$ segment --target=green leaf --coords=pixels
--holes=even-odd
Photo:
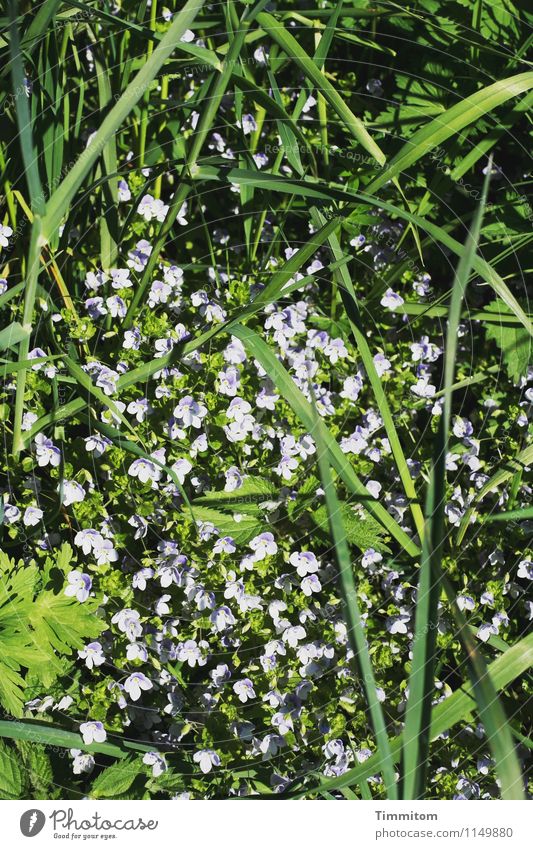
[[[390,553],[390,549],[382,542],[383,528],[375,519],[367,515],[362,519],[348,503],[339,501],[339,509],[348,542],[355,545],[362,551],[372,547],[377,551]],[[311,517],[317,526],[324,532],[328,532],[328,514],[326,505],[322,505],[311,513]]]
[[[15,749],[0,741],[0,798],[5,800],[12,799],[20,799],[23,795],[24,780],[23,779],[23,773],[20,766],[18,754]]]
[[[369,134],[361,121],[357,118],[326,76],[319,68],[315,62],[305,51],[291,33],[270,14],[266,12],[262,12],[257,15],[257,22],[295,63],[316,87],[337,114],[346,127],[353,136],[372,156],[382,166],[385,161],[385,156],[379,147]]]
[[[143,766],[141,758],[127,758],[112,765],[99,774],[92,784],[90,794],[91,798],[111,798],[127,792],[137,777],[142,771]]]
[[[28,338],[30,334],[30,330],[24,327],[18,322],[14,321],[7,327],[0,331],[0,351],[3,351],[10,347],[15,345],[24,339]]]
[[[231,536],[238,545],[244,544],[262,531],[265,523],[263,519],[245,514],[237,521],[234,516],[239,514],[239,507],[235,504],[235,509],[233,513],[225,512],[208,507],[193,505],[195,519],[204,522],[211,522],[219,531],[221,536]]]
[[[485,312],[495,313],[494,324],[489,320],[484,321],[485,332],[488,338],[495,341],[502,353],[503,360],[510,378],[516,383],[526,374],[531,358],[531,339],[528,333],[522,326],[506,323],[506,318],[512,314],[507,305],[500,299],[496,299],[485,307]]]
[[[477,121],[486,114],[506,101],[527,91],[533,87],[533,72],[526,72],[497,82],[480,90],[465,98],[418,130],[404,145],[383,171],[367,188],[368,193],[373,193],[417,161],[432,149],[467,126]]]

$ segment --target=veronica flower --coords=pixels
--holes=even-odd
[[[7,247],[9,244],[9,240],[13,233],[12,227],[5,225],[0,224],[0,247]]]
[[[135,573],[132,579],[132,584],[133,588],[143,591],[146,589],[147,584],[147,580],[154,576],[154,570],[149,567],[144,567]],[[131,525],[131,518],[129,522]]]
[[[381,554],[372,548],[368,548],[364,553],[362,559],[362,564],[363,568],[368,568],[372,569],[373,565],[380,562],[384,559]]]
[[[80,731],[83,737],[84,742],[87,746],[92,743],[100,743],[105,741],[107,735],[102,722],[96,721],[89,721],[80,725]]]
[[[138,272],[142,272],[147,263],[152,251],[152,246],[144,239],[136,243],[136,248],[128,253],[129,258],[127,263],[129,267]]]
[[[37,462],[40,467],[45,467],[48,465],[55,467],[59,466],[61,459],[61,452],[54,444],[52,440],[40,433],[35,436],[34,443],[36,452]]]
[[[68,585],[64,592],[65,595],[71,597],[76,597],[79,602],[85,602],[89,597],[92,585],[92,581],[89,575],[76,570],[70,572],[67,577]]]
[[[397,309],[404,303],[404,299],[397,293],[390,288],[388,288],[384,294],[380,302],[382,306],[388,309],[393,310]]]
[[[182,422],[183,426],[187,427],[191,426],[198,429],[202,426],[202,420],[207,414],[207,410],[204,405],[196,401],[190,396],[184,396],[174,409],[173,413],[174,417]]]
[[[417,361],[431,363],[436,361],[442,353],[442,350],[437,346],[430,342],[428,336],[422,336],[420,342],[411,344],[410,346],[412,353],[412,360],[416,362]]]
[[[99,434],[95,434],[88,437],[84,438],[85,446],[87,451],[93,454],[95,458],[101,457],[106,451],[108,446],[112,445],[112,441],[106,437]]]
[[[408,629],[408,624],[411,618],[409,614],[401,613],[396,616],[387,617],[386,622],[386,629],[391,634],[406,634]]]
[[[254,117],[250,114],[244,114],[242,117],[242,122],[238,125],[242,127],[244,135],[250,134],[256,131],[257,125]]]
[[[116,562],[118,559],[118,555],[111,541],[100,536],[100,539],[96,541],[93,547],[93,554],[96,559],[98,565],[108,565],[112,562]]]
[[[190,639],[179,645],[177,653],[177,657],[180,662],[186,662],[193,669],[196,665],[201,666],[205,665],[206,661],[203,657],[200,648],[195,640]]]
[[[83,487],[75,481],[65,479],[63,482],[63,505],[67,507],[74,503],[80,503],[85,499],[86,493]]]
[[[281,711],[276,713],[272,716],[271,723],[273,727],[277,728],[281,735],[285,735],[294,730],[294,725],[293,720],[290,714]]]
[[[251,681],[249,678],[244,678],[234,683],[233,690],[238,697],[241,703],[246,703],[250,699],[255,698],[256,694]]]
[[[250,541],[249,546],[252,550],[254,552],[253,559],[257,562],[261,561],[267,557],[276,554],[278,547],[271,532],[264,532],[255,537]]]
[[[148,525],[147,521],[141,516],[137,514],[133,514],[128,521],[128,524],[135,528],[134,539],[141,539],[145,537],[147,533]]]
[[[72,769],[75,775],[80,775],[85,773],[89,773],[94,769],[95,761],[94,756],[77,749],[70,749],[70,753],[73,757]]]
[[[34,506],[30,506],[26,508],[24,513],[23,520],[24,524],[28,527],[34,526],[38,524],[42,520],[43,516],[43,512],[41,509]]]
[[[125,202],[131,199],[131,192],[128,185],[127,181],[120,179],[118,186],[118,201]]]
[[[193,757],[193,761],[199,765],[203,774],[209,773],[213,767],[219,766],[221,762],[218,754],[213,749],[203,749],[194,753]]]
[[[148,752],[143,757],[143,763],[152,767],[152,776],[157,777],[167,770],[167,765],[163,756],[156,752]]]
[[[97,641],[94,641],[84,646],[83,650],[78,650],[78,658],[85,660],[87,668],[92,669],[95,667],[101,666],[105,661],[105,657],[103,653],[103,649],[101,643]]]
[[[120,631],[126,634],[126,635],[131,642],[142,635],[142,625],[140,621],[140,617],[139,612],[128,608],[124,608],[113,616],[111,620],[112,624],[116,624]]]
[[[219,687],[231,678],[231,672],[227,664],[218,664],[215,669],[211,670],[209,674],[215,686]]]
[[[224,605],[218,608],[217,608],[211,613],[210,620],[214,628],[214,630],[220,632],[226,630],[232,626],[235,625],[236,621],[229,607]]]
[[[147,458],[139,458],[134,460],[128,469],[128,474],[133,477],[137,477],[142,483],[152,482],[153,488],[157,488],[157,481],[161,480],[162,472],[160,467]]]
[[[526,559],[520,561],[517,573],[517,578],[528,580],[533,580],[533,561]]]
[[[295,626],[290,626],[286,628],[283,632],[282,637],[283,641],[293,648],[297,646],[299,641],[305,639],[306,635],[306,630],[300,625]]]
[[[240,472],[235,466],[231,466],[225,473],[226,482],[224,487],[224,491],[229,492],[234,491],[242,486],[243,481],[243,477]]]
[[[133,701],[137,701],[140,699],[142,692],[152,689],[153,685],[151,681],[141,672],[135,672],[129,676],[124,683],[124,688]]]
[[[302,592],[309,597],[314,593],[321,592],[322,586],[316,574],[304,577],[300,585]]]
[[[233,538],[229,536],[225,536],[218,539],[213,548],[213,554],[224,553],[232,553],[236,551],[236,546]]]
[[[470,596],[463,595],[459,595],[456,599],[457,606],[462,610],[473,611],[475,607],[475,603],[474,599]]]
[[[289,561],[296,569],[297,573],[301,578],[311,573],[315,573],[318,571],[319,565],[318,561],[314,553],[310,552],[295,552],[290,555]]]
[[[426,376],[421,377],[417,380],[416,384],[411,386],[410,389],[412,393],[422,398],[429,398],[433,396],[436,391],[436,387],[429,383],[429,378],[426,374]]]
[[[102,367],[98,375],[96,381],[96,386],[102,389],[105,395],[109,396],[115,394],[117,391],[117,382],[120,375],[112,369],[106,367]]]
[[[230,366],[218,373],[218,391],[222,394],[231,397],[237,396],[240,380],[240,374],[238,370],[235,366]]]

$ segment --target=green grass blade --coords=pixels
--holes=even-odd
[[[501,691],[533,666],[533,633],[520,641],[501,654],[488,666],[487,671],[497,691]],[[453,728],[457,723],[469,721],[477,708],[470,682],[466,684],[436,706],[432,712],[430,738],[433,742],[443,733]],[[337,778],[327,779],[321,782],[320,788],[329,791],[360,783],[375,774],[382,766],[382,753],[378,751],[367,760]],[[403,743],[403,734],[391,740],[390,748],[395,762],[399,762]]]
[[[418,130],[405,144],[379,176],[371,182],[367,188],[368,193],[374,193],[387,182],[397,176],[425,155],[429,151],[508,100],[525,92],[533,87],[533,72],[526,72],[497,82],[465,98]]]
[[[357,299],[348,269],[344,264],[333,274],[337,277],[340,292],[350,323],[351,329],[380,412],[402,484],[409,504],[417,532],[422,537],[424,521],[422,511],[419,504],[419,499],[405,457],[386,395],[383,388],[382,382],[377,372],[364,329]],[[339,260],[342,256],[342,252],[336,232],[329,235],[329,245],[335,260]],[[314,212],[313,216],[316,222],[322,223],[324,219],[320,212]]]
[[[314,427],[313,408],[302,393],[296,386],[290,375],[261,337],[251,329],[237,324],[232,329],[232,333],[239,338],[251,355],[260,362],[277,388],[309,431]],[[381,504],[369,492],[358,476],[323,422],[319,422],[322,438],[330,454],[330,462],[351,492],[363,503],[366,508],[396,540],[409,555],[416,557],[419,552],[418,547],[409,537]]]
[[[328,79],[322,72],[317,65],[285,27],[277,21],[275,17],[266,12],[262,12],[257,15],[257,22],[297,65],[304,74],[317,88],[327,101],[351,134],[376,161],[382,166],[385,161],[385,156],[377,144],[372,138],[360,120],[353,113]]]
[[[377,690],[364,628],[362,623],[349,548],[343,523],[342,516],[330,469],[330,454],[322,436],[323,430],[314,402],[312,406],[313,422],[311,433],[316,442],[318,463],[330,528],[330,535],[334,545],[339,575],[339,582],[344,609],[348,640],[356,661],[363,684],[378,749],[381,755],[381,764],[386,792],[388,800],[396,800],[398,796],[395,771],[382,708],[377,696]]]
[[[76,192],[114,134],[151,84],[166,59],[171,55],[184,32],[191,26],[196,16],[206,0],[187,0],[186,4],[175,17],[170,28],[155,48],[149,59],[138,72],[104,120],[90,144],[77,160],[75,164],[53,194],[48,203],[43,223],[43,238],[48,241],[55,233]]]
[[[489,170],[476,216],[457,269],[453,285],[447,328],[444,367],[444,406],[440,419],[428,489],[425,513],[425,523],[416,607],[412,665],[409,681],[409,695],[406,708],[402,762],[402,799],[421,799],[425,796],[430,743],[429,737],[434,689],[436,638],[438,628],[438,604],[441,592],[440,574],[445,538],[444,510],[446,499],[446,474],[445,461],[448,449],[448,435],[451,417],[452,392],[457,350],[457,337],[463,299],[476,254],[490,178]]]

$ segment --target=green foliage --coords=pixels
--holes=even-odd
[[[95,614],[98,606],[98,599],[89,599],[82,605],[74,598],[65,596],[62,587],[58,590],[49,587],[54,567],[62,569],[72,560],[72,548],[64,543],[55,562],[48,557],[41,571],[34,563],[15,562],[4,552],[0,552],[0,702],[13,715],[22,717],[24,697],[24,669],[39,678],[45,686],[49,687],[63,670],[61,658],[71,656],[73,648],[81,648],[86,639],[96,637],[103,630],[104,624]]]
[[[520,325],[505,322],[511,317],[511,312],[505,303],[497,299],[484,307],[488,313],[494,313],[499,319],[493,323],[489,319],[485,323],[485,331],[488,338],[494,340],[500,349],[504,363],[510,378],[516,383],[526,374],[531,360],[531,338],[527,331]]]

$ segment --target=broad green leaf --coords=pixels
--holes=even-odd
[[[434,148],[469,125],[477,121],[486,114],[512,98],[524,93],[533,87],[533,72],[526,72],[497,82],[465,98],[418,130],[405,144],[378,177],[371,181],[366,191],[373,194],[386,183],[396,177]]]
[[[0,798],[5,800],[12,799],[19,800],[23,794],[24,782],[23,775],[17,751],[0,740]]]
[[[143,770],[142,759],[129,757],[121,760],[103,770],[96,778],[91,785],[90,796],[93,798],[112,798],[127,792],[137,777]]]
[[[484,321],[485,332],[488,338],[494,340],[501,351],[503,360],[509,376],[514,383],[518,383],[521,377],[526,375],[531,361],[531,338],[523,327],[512,324],[506,324],[508,317],[512,315],[506,304],[499,299],[492,302],[485,307],[485,313],[494,313],[494,321],[488,320]]]
[[[378,522],[367,515],[362,518],[345,502],[339,500],[339,509],[347,541],[355,545],[362,551],[373,548],[377,551],[390,553],[390,549],[383,541],[383,528]],[[326,505],[322,505],[310,514],[315,523],[322,531],[327,532],[328,528],[328,515]]]

